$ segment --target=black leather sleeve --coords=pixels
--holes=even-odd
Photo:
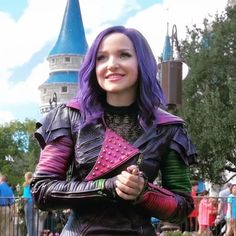
[[[44,210],[63,208],[73,208],[88,207],[92,204],[97,204],[103,202],[108,202],[112,201],[112,194],[109,190],[105,188],[105,180],[103,179],[92,181],[85,182],[85,181],[80,182],[76,180],[72,180],[68,181],[64,180],[58,175],[50,173],[41,173],[37,172],[34,176],[31,183],[31,190],[35,200],[36,205],[41,209]]]

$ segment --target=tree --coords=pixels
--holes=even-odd
[[[220,16],[216,15],[212,24],[205,18],[203,30],[194,26],[192,30],[188,29],[188,35],[186,39],[181,42],[181,51],[191,69],[189,75],[183,83],[183,106],[179,111],[186,120],[198,152],[198,166],[194,169],[193,174],[201,178],[209,180],[214,183],[221,183],[225,181],[224,171],[227,170],[236,173],[236,78],[236,8],[228,8]]]
[[[35,121],[26,119],[25,122],[13,121],[0,126],[0,173],[7,175],[10,183],[14,186],[23,182],[24,177],[24,173],[28,171],[34,171],[37,160],[39,156],[40,149],[37,143],[34,139],[33,134],[35,130]]]

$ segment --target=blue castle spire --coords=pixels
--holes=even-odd
[[[163,61],[166,61],[171,60],[172,56],[172,50],[170,41],[169,30],[169,24],[167,24],[167,33],[165,39],[164,47],[162,57]]]
[[[59,54],[76,54],[83,55],[86,53],[87,47],[87,42],[85,36],[84,28],[80,9],[79,0],[69,0],[66,7],[65,11],[62,25],[60,33],[57,41],[54,47],[51,51],[49,55],[50,56],[56,55]]]
[[[48,58],[50,70],[48,79],[41,85],[38,87],[41,92],[41,103],[40,107],[41,113],[46,113],[54,107],[62,103],[66,103],[70,100],[75,97],[78,89],[79,83],[79,72],[83,59],[88,47],[85,35],[83,23],[80,9],[79,0],[67,0],[67,4],[65,10],[64,16],[59,36],[53,48],[49,54]]]

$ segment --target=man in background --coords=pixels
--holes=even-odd
[[[227,187],[219,192],[219,200],[218,211],[218,215],[221,217],[219,218],[224,218],[226,214],[227,208],[227,197],[231,194],[230,189],[232,185],[231,183],[227,183],[226,186]]]
[[[216,227],[215,228],[215,233],[218,235],[224,235],[224,234],[226,230],[226,222],[225,218],[227,210],[227,198],[230,194],[231,193],[230,188],[231,190],[232,183],[227,183],[225,188],[219,192],[218,199],[218,213],[215,222]]]
[[[14,200],[14,196],[12,188],[8,185],[6,176],[2,175],[1,177],[0,175],[0,236],[13,236],[13,217],[12,212],[13,214]]]

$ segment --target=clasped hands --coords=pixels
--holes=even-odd
[[[145,180],[143,176],[142,172],[140,172],[138,167],[135,165],[131,165],[125,170],[120,173],[117,177],[115,181],[115,190],[117,195],[121,198],[125,200],[136,200],[140,195],[142,193],[145,186]]]

